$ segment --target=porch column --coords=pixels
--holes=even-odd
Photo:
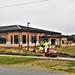
[[[22,48],[22,32],[19,32],[19,48]]]
[[[62,44],[62,39],[61,41],[61,46]]]
[[[51,47],[51,38],[50,38],[48,43],[50,44]]]
[[[55,45],[58,45],[58,41],[59,40],[55,39]]]
[[[58,39],[56,39],[56,45],[59,45],[60,44],[60,40]]]
[[[14,35],[12,35],[12,41],[14,45]]]
[[[60,40],[59,45],[63,44],[62,43],[61,37]]]
[[[6,43],[7,44],[11,44],[10,38],[10,34],[8,33],[7,32]]]
[[[19,43],[22,42],[22,32],[19,32]]]

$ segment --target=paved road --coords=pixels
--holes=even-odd
[[[70,74],[60,73],[55,73],[51,72],[50,74],[50,72],[46,72],[36,71],[27,70],[14,68],[1,67],[0,68],[0,75],[68,75]]]

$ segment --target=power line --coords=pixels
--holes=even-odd
[[[5,8],[12,7],[25,5],[37,3],[48,1],[49,0],[41,0],[39,1],[31,2],[19,4],[12,5],[4,6],[0,7],[1,8]]]

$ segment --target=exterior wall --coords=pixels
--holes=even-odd
[[[23,47],[28,46],[27,39],[28,38],[27,35],[29,35],[29,46],[35,46],[35,43],[31,43],[31,36],[36,35],[37,36],[36,39],[36,46],[39,45],[40,45],[41,38],[40,40],[39,37],[40,36],[44,35],[45,34],[35,33],[37,34],[33,33],[21,32],[10,32],[6,33],[0,33],[0,35],[5,35],[6,37],[6,44],[0,44],[0,46],[13,47],[19,47],[19,45],[22,41],[22,35],[26,35],[26,43],[21,45],[25,46]],[[18,44],[14,44],[14,35],[18,35],[19,43]],[[13,42],[11,45],[11,43],[11,35],[13,39],[12,38]]]
[[[44,39],[40,38],[40,44],[41,46],[44,42]],[[44,34],[40,34],[40,36],[46,35]]]
[[[68,43],[67,42],[67,38],[65,37],[61,38],[44,38],[47,39],[48,39],[48,42],[51,46],[52,44],[51,40],[54,39],[55,39],[55,45],[60,45]],[[42,38],[43,43],[44,43],[44,39],[43,40]],[[64,43],[62,43],[63,40]]]
[[[49,38],[49,44],[52,45],[52,44],[51,40],[54,39],[55,39],[55,45],[59,45],[60,43],[60,39],[58,38]]]
[[[6,44],[0,44],[0,46],[13,47],[19,47],[19,45],[22,41],[22,35],[26,35],[26,43],[21,45],[25,47],[26,46],[28,46],[27,39],[28,39],[27,35],[29,35],[29,46],[35,46],[35,43],[32,43],[31,40],[31,36],[36,35],[37,36],[36,39],[36,46],[41,45],[44,43],[44,39],[43,39],[39,37],[44,35],[46,34],[40,33],[32,33],[28,32],[30,33],[24,32],[16,32],[15,30],[15,32],[1,33],[0,34],[1,35],[5,35],[6,37]],[[44,38],[47,39],[48,39],[49,44],[51,45],[51,39],[55,39],[55,45],[60,45],[60,43],[63,44],[62,42],[63,40],[65,44],[67,42],[67,38],[65,37],[62,38],[61,39],[59,38]],[[14,35],[18,35],[19,41],[19,43],[18,44],[14,44]],[[12,40],[13,41],[11,45],[11,37],[11,35],[13,39]]]
[[[56,45],[60,45],[61,41],[61,39],[60,38],[56,38]]]
[[[67,44],[67,38],[65,37],[64,36],[61,40],[61,44]],[[63,42],[62,43],[62,41],[63,41]]]
[[[14,35],[19,35],[19,32],[9,32],[7,35],[7,44],[11,44],[11,35],[13,38],[13,45],[14,43]],[[20,34],[20,36],[21,36],[21,35]],[[21,39],[20,38],[20,40],[21,40]]]

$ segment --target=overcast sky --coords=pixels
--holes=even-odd
[[[52,31],[61,32],[63,34],[67,34],[65,35],[71,34],[75,34],[75,0],[50,0],[42,2],[41,2],[30,4],[19,6],[5,8],[1,8],[1,7],[6,6],[18,4],[31,2],[40,1],[44,1],[42,0],[0,0],[0,26],[11,25],[16,25],[14,24],[23,25],[27,26],[26,25],[29,20],[30,24],[30,27],[34,27],[48,30]]]

